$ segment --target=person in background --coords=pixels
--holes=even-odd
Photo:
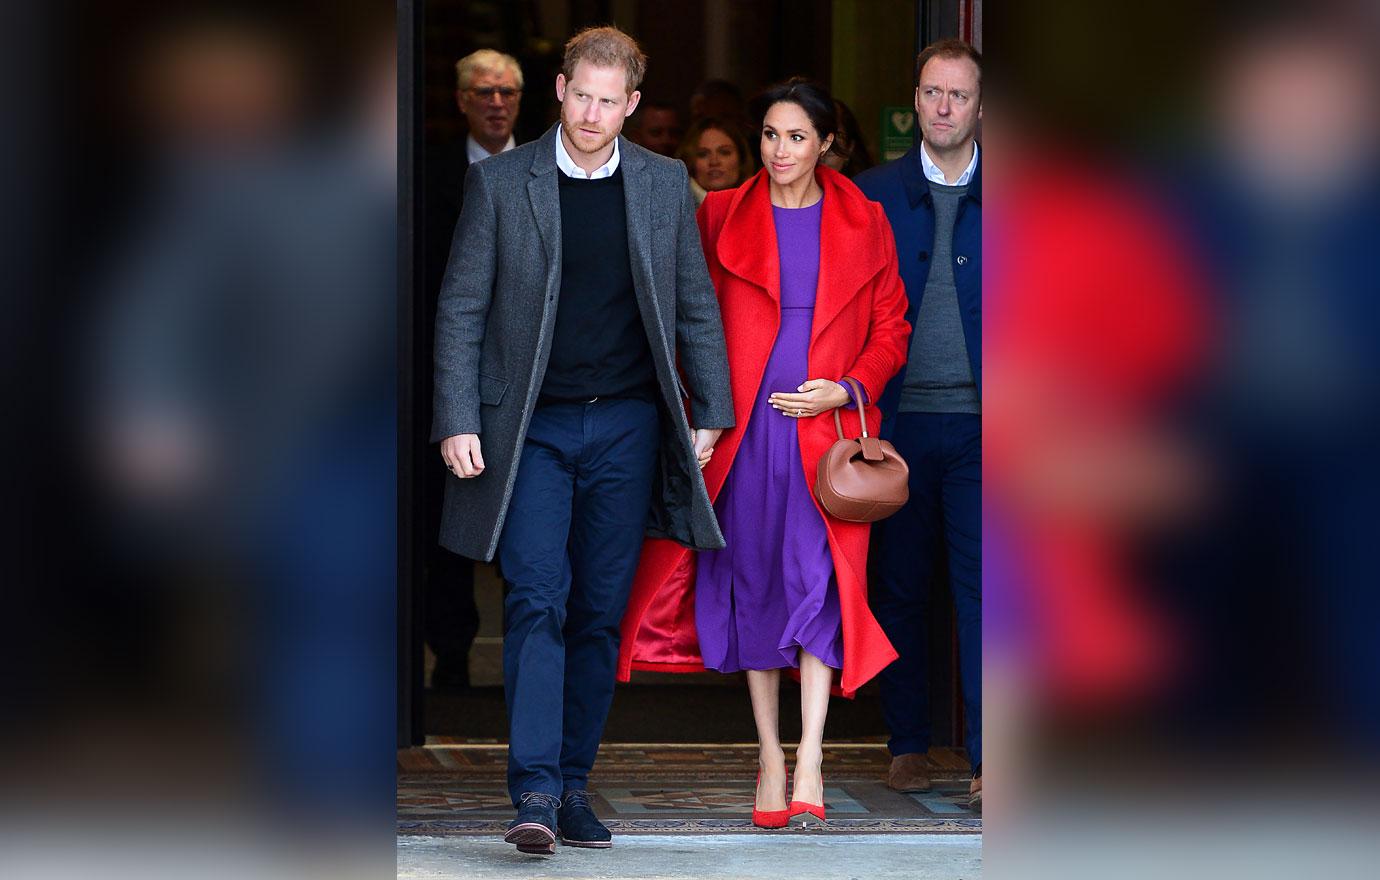
[[[515,147],[514,128],[519,113],[524,81],[520,65],[514,57],[489,49],[481,49],[462,58],[456,63],[457,86],[455,96],[457,106],[466,120],[466,138],[432,161],[439,166],[441,185],[437,189],[445,214],[438,217],[447,245],[463,203],[464,182],[470,164]],[[440,263],[444,269],[444,254]]]
[[[874,164],[856,117],[844,102],[835,99],[838,122],[838,134],[831,149],[823,160],[826,165],[850,178],[856,177],[860,173],[871,168]]]
[[[468,125],[465,140],[442,151],[433,162],[437,176],[427,201],[427,256],[425,297],[421,310],[427,324],[418,336],[425,362],[430,362],[437,300],[454,230],[463,206],[465,176],[472,163],[516,147],[513,131],[520,105],[524,77],[515,57],[485,48],[460,59],[455,65],[457,80],[455,100]],[[424,633],[436,659],[429,682],[432,690],[456,690],[469,687],[469,653],[481,623],[474,593],[474,562],[433,543],[429,547],[424,584],[425,606]],[[428,534],[439,530],[446,472],[438,467],[422,474]],[[421,398],[426,399],[432,394],[427,372]],[[427,450],[418,461],[434,461]]]
[[[708,117],[695,122],[687,133],[676,156],[687,164],[691,176],[690,187],[697,206],[703,202],[707,192],[736,187],[750,175],[752,167],[751,156],[740,126],[732,122]]]
[[[710,79],[700,84],[690,98],[690,118],[692,123],[706,117],[746,121],[746,107],[742,92],[734,83],[722,79]]]
[[[851,377],[874,400],[903,364],[908,330],[893,238],[884,215],[848,179],[819,163],[835,138],[836,112],[826,88],[808,80],[794,79],[768,89],[755,103],[762,120],[758,142],[764,169],[738,188],[710,192],[698,213],[704,251],[718,296],[728,347],[735,427],[725,432],[703,474],[727,543],[725,549],[700,552],[695,573],[687,577],[689,551],[655,539],[645,547],[624,632],[635,634],[629,656],[662,661],[674,672],[706,668],[726,673],[745,671],[759,742],[759,783],[752,816],[755,825],[768,828],[824,820],[823,739],[830,692],[838,669],[840,691],[849,696],[897,657],[865,601],[868,524],[841,521],[824,513],[812,494],[819,461],[837,438],[833,413],[851,401],[842,381]],[[789,802],[786,759],[779,733],[779,689],[782,669],[800,670],[802,727]],[[844,420],[853,436],[859,431],[856,411]],[[881,414],[868,407],[868,424],[876,431]]]
[[[457,107],[465,119],[467,133],[463,140],[448,145],[426,161],[435,183],[429,186],[427,272],[429,296],[434,297],[446,264],[453,232],[463,207],[464,185],[469,166],[473,163],[515,147],[514,128],[520,108],[524,79],[520,65],[514,57],[489,49],[481,49],[460,59],[455,65],[457,84],[455,95]]]
[[[682,140],[684,128],[680,112],[674,105],[666,102],[645,102],[640,115],[640,122],[630,136],[631,140],[649,150],[663,156],[674,156]]]
[[[981,55],[967,43],[949,38],[927,47],[916,59],[914,104],[921,138],[905,156],[859,175],[856,182],[866,196],[880,203],[891,223],[910,305],[907,317],[913,327],[906,367],[887,387],[879,405],[894,416],[884,421],[882,436],[891,441],[910,467],[909,502],[897,514],[877,524],[876,569],[879,575],[871,595],[872,608],[901,657],[880,675],[883,710],[891,734],[888,785],[898,791],[926,791],[930,786],[927,756],[931,738],[926,633],[929,627],[929,598],[937,572],[947,567],[956,611],[961,681],[967,730],[965,741],[974,772],[969,794],[972,806],[980,809],[982,744],[981,664],[982,614],[981,596],[982,476],[981,334],[982,172],[976,134],[981,112]]]

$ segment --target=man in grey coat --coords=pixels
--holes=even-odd
[[[722,325],[700,246],[685,167],[620,138],[622,123],[636,108],[646,59],[632,39],[614,28],[594,28],[571,38],[556,85],[562,120],[540,139],[471,166],[437,313],[433,438],[451,472],[441,526],[441,544],[459,554],[486,560],[497,556],[509,589],[505,602],[504,673],[510,728],[508,784],[518,814],[504,839],[526,852],[553,853],[557,834],[567,845],[608,847],[612,837],[589,808],[585,789],[612,697],[620,625],[645,534],[671,538],[697,550],[724,546],[699,470],[733,417]]]

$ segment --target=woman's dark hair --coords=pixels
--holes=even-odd
[[[767,110],[775,104],[784,102],[796,104],[805,112],[821,140],[837,133],[837,116],[833,98],[825,86],[815,81],[802,77],[793,77],[789,80],[768,87],[754,98],[751,105],[752,119],[760,132]]]
[[[850,178],[874,166],[871,155],[862,133],[861,127],[851,109],[843,102],[835,99],[840,129],[831,148],[830,152],[840,157],[845,163],[841,173]]]

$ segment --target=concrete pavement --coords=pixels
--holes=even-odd
[[[480,836],[425,837],[399,836],[397,850],[397,876],[399,880],[453,878],[472,880],[504,880],[524,878],[599,878],[605,880],[830,880],[972,880],[981,876],[981,835],[915,834],[836,834],[630,835],[618,835],[611,850],[587,850],[559,847],[552,857],[525,856],[496,837]]]

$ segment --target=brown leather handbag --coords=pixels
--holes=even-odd
[[[886,518],[901,508],[908,500],[908,466],[890,443],[868,435],[862,391],[855,379],[846,376],[842,384],[848,387],[856,404],[861,426],[861,437],[854,440],[845,437],[838,408],[833,413],[839,438],[819,460],[815,490],[821,506],[831,516],[850,522],[873,522]]]

